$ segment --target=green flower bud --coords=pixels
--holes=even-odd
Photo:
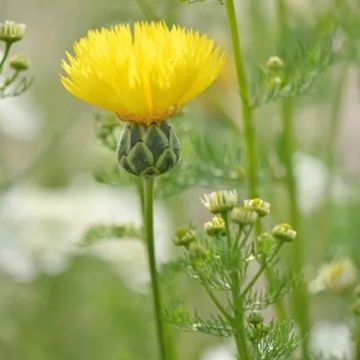
[[[260,217],[265,217],[268,213],[269,215],[271,204],[263,200],[258,198],[253,198],[255,199],[246,200],[244,201],[244,205],[255,211],[258,215]]]
[[[232,210],[236,206],[238,202],[238,198],[236,190],[225,190],[204,194],[202,201],[204,205],[211,213],[216,214],[220,214]]]
[[[272,235],[276,238],[280,240],[285,242],[289,242],[293,241],[296,237],[297,236],[297,232],[292,228],[292,226],[286,223],[281,224],[275,225],[272,231]]]
[[[9,63],[10,67],[16,71],[25,71],[28,69],[30,65],[28,60],[26,56],[22,54],[16,54],[10,59]]]
[[[284,67],[284,63],[282,59],[278,56],[271,56],[267,61],[267,67],[272,70],[278,70],[283,68]]]
[[[144,177],[155,177],[170,172],[178,162],[180,158],[180,149],[179,142],[170,125],[164,121],[159,123],[153,123],[148,126],[136,123],[130,123],[124,130],[118,146],[118,159],[122,167],[128,172],[134,175]]]
[[[262,314],[257,311],[253,311],[248,315],[247,320],[249,324],[256,327],[257,326],[264,323],[264,318]]]
[[[5,23],[0,23],[0,40],[5,42],[12,43],[16,42],[22,39],[25,33],[26,25],[22,24],[16,24],[15,22],[11,21],[5,21]]]
[[[175,245],[178,246],[187,246],[195,240],[196,236],[196,235],[195,231],[189,228],[181,228],[177,230],[175,235],[173,239]]]
[[[246,225],[254,224],[258,217],[258,213],[246,206],[242,206],[240,207],[236,207],[232,210],[231,215],[231,220],[237,224]]]
[[[205,223],[204,226],[204,230],[208,235],[213,236],[211,235],[216,235],[220,233],[224,230],[225,226],[225,223],[222,217],[216,216],[209,220],[211,221]]]
[[[189,252],[189,257],[193,260],[198,260],[206,258],[207,254],[207,252],[205,248],[200,244],[195,242],[192,242],[189,247],[188,254]]]

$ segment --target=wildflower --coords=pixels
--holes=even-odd
[[[242,206],[240,207],[236,207],[232,210],[231,215],[231,220],[236,223],[244,225],[250,225],[255,223],[258,217],[258,216],[257,212],[246,206]]]
[[[207,234],[211,236],[214,235],[221,233],[224,229],[225,227],[225,223],[222,217],[216,216],[209,220],[211,221],[205,223],[204,226],[204,230]]]
[[[280,240],[285,242],[289,242],[293,241],[296,237],[297,236],[297,232],[293,229],[291,225],[286,223],[281,224],[275,225],[272,231],[272,235],[276,238]]]
[[[71,94],[85,101],[102,108],[115,112],[121,120],[135,122],[147,125],[164,120],[176,114],[182,106],[205,90],[218,76],[224,63],[225,55],[208,37],[197,32],[177,26],[170,28],[163,22],[136,22],[132,33],[129,25],[118,25],[108,29],[92,30],[83,38],[74,45],[75,57],[67,53],[68,62],[63,61],[62,66],[67,76],[62,76],[62,83]]]
[[[129,25],[118,25],[108,29],[92,30],[74,45],[75,57],[67,53],[68,62],[63,61],[62,66],[66,74],[61,79],[64,86],[71,94],[87,102],[115,113],[119,119],[129,122],[121,137],[118,147],[118,159],[123,168],[131,174],[143,177],[154,177],[171,171],[180,159],[179,143],[171,127],[165,121],[179,112],[182,106],[205,90],[218,76],[225,61],[225,55],[210,39],[200,33],[177,26],[170,28],[163,22],[136,22],[132,33]]]
[[[28,60],[26,56],[22,54],[16,54],[10,59],[9,63],[10,67],[16,71],[25,71],[28,69],[30,65]]]
[[[175,236],[173,240],[175,245],[178,246],[187,246],[195,240],[196,236],[195,231],[191,229],[187,228],[181,228],[177,230]]]
[[[26,27],[26,25],[22,24],[16,24],[15,22],[11,21],[5,21],[4,23],[0,23],[0,40],[9,43],[7,44],[11,44],[18,41],[22,39],[25,33]]]
[[[220,214],[232,210],[236,206],[238,202],[238,198],[236,190],[224,190],[222,191],[212,192],[204,195],[203,199],[202,201],[204,205],[211,213],[216,214]]]
[[[246,200],[244,201],[244,205],[255,211],[258,215],[260,217],[265,217],[270,211],[270,207],[271,207],[270,203],[258,198],[253,198],[255,199]]]

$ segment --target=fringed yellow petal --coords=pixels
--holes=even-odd
[[[134,122],[149,123],[163,120],[175,114],[182,106],[205,90],[218,76],[225,62],[225,56],[222,50],[211,40],[206,36],[194,31],[177,26],[170,28],[163,22],[136,22],[132,33],[129,25],[118,25],[108,29],[90,30],[86,36],[74,44],[74,56],[67,53],[67,61],[62,61],[62,67],[66,74],[61,80],[65,88],[73,95],[87,102],[116,113],[121,119]]]

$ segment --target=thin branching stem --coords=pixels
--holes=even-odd
[[[3,56],[0,62],[0,71],[1,71],[4,64],[9,54],[12,43],[11,42],[7,42],[5,43],[5,47],[4,51]]]
[[[269,260],[264,262],[263,263],[258,270],[254,276],[243,290],[241,293],[241,297],[244,297],[252,288],[256,282],[268,266],[270,266],[277,254],[280,250],[284,242],[280,241],[279,241],[275,249],[274,248],[274,252]]]

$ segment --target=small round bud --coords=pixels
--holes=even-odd
[[[240,207],[236,207],[232,210],[231,215],[231,220],[236,223],[238,224],[245,225],[250,225],[255,223],[258,217],[258,216],[257,212],[256,212],[247,206],[242,206]]]
[[[247,320],[249,324],[256,327],[257,326],[263,323],[264,321],[263,315],[257,311],[253,311],[248,315]]]
[[[9,63],[10,67],[16,71],[25,71],[28,69],[30,65],[28,60],[26,56],[22,54],[16,54],[10,59]]]
[[[25,33],[26,25],[22,24],[16,24],[15,22],[11,21],[5,21],[5,23],[0,23],[0,40],[5,42],[12,43],[16,42],[22,39]]]
[[[203,259],[207,256],[207,252],[205,248],[200,244],[198,243],[192,242],[189,247],[188,254],[189,252],[189,256],[192,260],[196,260]]]
[[[225,223],[222,217],[216,216],[209,221],[204,224],[204,230],[208,235],[213,236],[211,235],[216,235],[220,233],[224,230],[225,226]]]
[[[222,191],[218,191],[206,194],[204,194],[202,201],[204,205],[211,213],[216,214],[220,214],[232,210],[236,206],[238,202],[238,198],[236,190],[224,190]]]
[[[293,241],[296,237],[297,236],[297,232],[292,228],[292,226],[286,223],[281,224],[275,225],[272,231],[272,235],[276,238],[280,240],[285,242],[289,242]]]
[[[271,56],[267,61],[267,67],[272,70],[278,70],[283,68],[284,67],[284,63],[282,59],[278,56]]]
[[[173,239],[175,245],[178,246],[187,246],[195,240],[196,236],[196,235],[195,231],[189,228],[181,228],[177,230],[175,235]]]
[[[260,217],[265,217],[268,213],[269,215],[271,204],[259,198],[255,198],[253,199],[245,200],[244,203],[244,205],[255,211],[258,215]]]

